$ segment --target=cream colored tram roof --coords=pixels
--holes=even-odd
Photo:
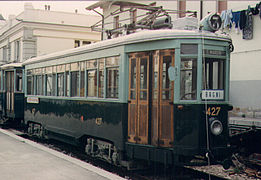
[[[121,45],[142,42],[158,40],[170,39],[185,38],[196,38],[200,39],[204,37],[204,39],[222,40],[231,42],[231,40],[227,35],[223,34],[216,33],[212,33],[207,31],[189,30],[182,30],[167,29],[163,30],[146,30],[142,31],[132,34],[112,39],[110,39],[91,44],[63,51],[61,51],[53,53],[46,55],[40,56],[26,60],[23,64],[23,65],[32,64],[43,61],[50,60],[55,58],[62,57],[75,54],[87,52],[90,52],[101,49],[104,49]]]
[[[8,63],[10,64],[5,64],[1,66],[0,65],[0,69],[8,69],[13,68],[22,67],[23,64],[21,63]]]

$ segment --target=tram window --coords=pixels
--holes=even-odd
[[[27,76],[27,94],[29,95],[33,95],[33,77],[31,76]]]
[[[84,97],[85,95],[85,71],[81,71],[80,74],[81,78],[80,83],[80,97]]]
[[[71,72],[71,95],[72,97],[79,96],[79,71],[74,71],[76,72]]]
[[[147,64],[148,60],[147,62],[148,59],[146,58],[142,58],[140,62],[140,99],[142,100],[146,100],[147,98],[147,84],[148,80],[147,77],[147,73],[148,67],[147,66],[148,62]]]
[[[17,70],[16,73],[16,91],[18,92],[22,92],[22,87],[23,85],[22,81],[23,83],[22,79],[23,73],[22,75],[22,70]]]
[[[100,59],[99,62],[99,78],[98,82],[99,86],[98,91],[98,97],[103,98],[104,96],[104,59]]]
[[[65,79],[66,77],[65,84],[66,82],[65,89],[65,96],[69,97],[70,95],[70,74],[67,70],[65,73]]]
[[[109,98],[118,98],[118,94],[119,80],[119,69],[118,67],[115,67],[111,68],[107,68],[106,71],[106,97]]]
[[[183,100],[195,100],[196,98],[197,92],[196,94],[197,86],[197,59],[195,58],[182,58],[181,61],[181,67],[180,92],[180,99]]]
[[[46,95],[49,96],[54,96],[55,94],[55,82],[56,84],[55,80],[55,76],[57,75],[53,74],[48,74],[46,78]]]
[[[154,71],[153,72],[153,81],[152,90],[153,96],[152,94],[153,99],[156,99],[154,100],[158,99],[158,80],[159,76],[158,78],[159,71],[158,73],[159,69],[159,55],[157,53],[159,52],[156,52],[154,56],[153,54],[154,59],[153,64]]]
[[[2,80],[2,72],[0,70],[0,90],[2,90],[2,82],[1,84]]]
[[[97,70],[89,70],[87,73],[88,84],[87,95],[89,97],[96,97],[97,95]]]
[[[57,83],[58,87],[57,85],[58,96],[64,96],[64,73],[58,73],[57,76],[57,81],[58,81]]]
[[[35,80],[36,83],[36,95],[43,95],[43,80],[42,75],[37,75],[36,77],[35,75],[36,81]]]
[[[171,84],[172,84],[168,77],[168,72],[167,72],[170,66],[171,66],[172,60],[171,56],[164,56],[163,59],[163,63],[162,80],[162,99],[166,100],[170,100],[171,98]]]
[[[181,54],[198,54],[198,45],[196,44],[181,44]]]
[[[131,88],[130,92],[131,90],[130,94],[131,92],[130,98],[132,99],[136,99],[136,70],[137,72],[136,63],[136,59],[131,59],[131,80],[130,78],[131,84]]]
[[[82,62],[80,62],[80,97],[84,97],[85,95],[85,72],[86,62],[84,61]]]
[[[224,89],[224,85],[225,79],[224,81],[225,76],[224,71],[225,66],[224,64],[224,60],[220,59],[206,58],[204,62],[203,60],[203,63],[205,62],[205,66],[204,65],[202,66],[205,67],[205,72],[204,73],[204,68],[203,70],[203,74],[205,78],[203,78],[203,89]]]

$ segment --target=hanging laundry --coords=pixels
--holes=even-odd
[[[260,3],[256,5],[256,6],[259,11],[259,16],[261,20],[261,1]]]
[[[232,10],[225,10],[221,12],[221,17],[223,24],[222,23],[222,28],[225,28],[230,26],[232,17],[233,17],[232,14]]]
[[[258,3],[255,8],[251,8],[252,15],[256,15],[259,14],[259,10]]]
[[[232,23],[235,23],[235,28],[238,28],[239,27],[240,15],[240,11],[236,11],[238,12],[232,12],[232,17],[233,15],[232,19]]]
[[[243,39],[249,40],[253,39],[253,18],[250,6],[248,6],[248,10],[246,12],[246,20],[245,27],[243,29]]]
[[[246,10],[242,10],[241,12],[240,10],[240,23],[239,21],[240,30],[242,30],[246,25]]]

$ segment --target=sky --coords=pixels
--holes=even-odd
[[[0,1],[0,14],[6,19],[8,19],[8,16],[11,15],[17,15],[24,11],[24,5],[26,2],[30,2],[32,3],[34,8],[36,9],[40,9],[44,10],[45,9],[45,5],[50,5],[51,8],[49,9],[52,11],[58,11],[73,12],[77,9],[79,14],[94,14],[96,13],[85,10],[86,7],[98,1],[90,1],[86,0],[84,1]]]

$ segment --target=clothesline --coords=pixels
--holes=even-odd
[[[261,17],[261,2],[259,2],[256,6],[251,8],[250,5],[249,5],[247,9],[239,11],[225,10],[221,12],[222,26],[223,30],[225,28],[232,28],[232,25],[235,24],[235,28],[238,29],[238,28],[243,31],[243,39],[247,39],[248,40],[253,39],[253,15],[259,15],[260,19]]]

